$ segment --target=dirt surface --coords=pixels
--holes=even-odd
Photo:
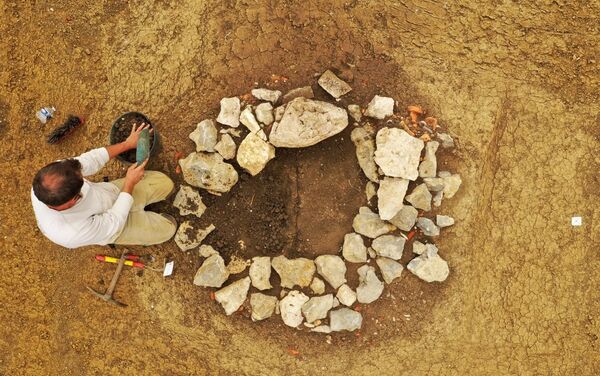
[[[127,2],[58,1],[51,4],[0,1],[0,134],[3,146],[0,161],[0,225],[4,271],[1,278],[0,374],[122,375],[253,374],[335,374],[498,375],[590,375],[599,374],[599,281],[598,168],[600,80],[600,6],[597,2],[533,1],[523,2],[475,1],[439,4],[431,1],[233,1]],[[454,216],[458,222],[437,242],[452,271],[448,280],[440,285],[424,284],[406,272],[381,299],[365,308],[366,323],[361,333],[326,337],[287,329],[277,320],[251,324],[247,310],[227,318],[205,290],[191,284],[199,257],[180,253],[173,241],[153,248],[134,248],[137,253],[176,259],[176,275],[164,280],[157,272],[125,270],[115,296],[130,305],[123,311],[93,298],[84,287],[106,288],[115,266],[96,262],[92,255],[117,252],[102,246],[70,251],[49,243],[37,229],[29,201],[29,187],[35,171],[46,163],[106,144],[113,119],[125,111],[143,111],[160,130],[163,149],[149,167],[168,173],[176,181],[174,153],[194,150],[188,135],[200,119],[217,116],[220,97],[249,93],[255,82],[285,90],[316,81],[314,75],[331,67],[354,88],[343,101],[366,105],[374,94],[393,96],[401,106],[418,103],[439,118],[458,142],[457,151],[444,157],[444,168],[461,173],[464,185],[456,196],[442,205],[441,212]],[[302,151],[277,150],[277,157],[258,178],[242,177],[237,187],[223,199],[206,200],[209,208],[202,220],[220,222],[211,238],[229,257],[284,253],[292,256],[334,253],[359,206],[364,204],[364,179],[358,172],[353,149],[347,133]],[[86,117],[87,123],[58,145],[45,145],[45,134],[70,113]],[[56,118],[46,126],[39,125],[34,112],[46,105],[57,106]],[[125,170],[113,161],[97,176],[121,177]],[[570,217],[581,214],[584,226],[571,227]],[[289,78],[275,82],[273,74]]]

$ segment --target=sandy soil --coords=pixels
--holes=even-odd
[[[426,375],[592,375],[600,373],[599,336],[600,282],[598,191],[599,102],[600,10],[599,2],[531,1],[520,3],[478,0],[441,4],[430,1],[231,1],[129,2],[59,1],[53,3],[0,1],[0,157],[0,230],[3,265],[0,287],[0,374],[105,375],[271,374]],[[157,273],[125,271],[115,296],[130,305],[123,311],[91,297],[84,286],[106,287],[115,267],[94,262],[93,254],[115,252],[100,246],[70,252],[48,242],[37,229],[29,201],[29,186],[35,170],[52,160],[79,153],[107,142],[109,125],[126,110],[142,111],[153,120],[162,137],[163,151],[150,167],[166,172],[179,182],[173,158],[175,152],[193,150],[187,136],[197,121],[217,115],[219,98],[248,92],[256,82],[285,90],[316,81],[313,75],[331,67],[354,86],[348,100],[365,105],[375,93],[395,97],[402,105],[421,103],[447,126],[459,144],[456,152],[443,158],[449,169],[462,173],[464,183],[460,193],[441,207],[459,221],[437,242],[452,271],[444,285],[425,285],[406,273],[382,300],[368,307],[362,335],[335,335],[329,345],[323,336],[289,330],[274,320],[253,325],[246,311],[227,318],[204,290],[190,284],[199,258],[181,254],[173,243],[135,251],[176,258],[178,267],[174,278],[164,280]],[[227,200],[209,201],[223,225],[212,238],[230,255],[240,251],[233,240],[244,237],[250,250],[274,254],[272,246],[292,255],[335,252],[358,206],[364,204],[363,184],[347,134],[305,151],[281,151],[262,177],[243,180]],[[58,146],[45,145],[45,135],[70,113],[86,116],[88,122]],[[34,117],[35,111],[46,104],[58,107],[57,120],[43,128]],[[265,230],[273,220],[264,213],[277,210],[281,219],[274,235]],[[113,161],[100,176],[120,177],[124,171]],[[583,215],[583,227],[570,227],[571,215]],[[251,196],[262,210],[249,214]],[[274,83],[271,74],[287,76],[289,81]]]

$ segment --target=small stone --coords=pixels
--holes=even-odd
[[[198,251],[200,256],[203,257],[207,258],[215,254],[220,254],[210,245],[204,245],[204,244],[200,246]]]
[[[375,182],[379,182],[378,169],[374,160],[375,146],[375,141],[373,133],[369,131],[364,127],[359,127],[352,130],[351,135],[351,140],[355,145],[358,162],[362,170],[369,180]]]
[[[272,259],[272,266],[281,278],[281,286],[285,288],[292,288],[297,285],[301,287],[306,287],[310,285],[316,268],[313,260],[305,258],[287,259],[285,256],[281,255]]]
[[[315,327],[312,330],[311,328],[311,332],[322,333],[331,333],[331,329],[330,329],[329,325],[322,325]]]
[[[342,250],[343,257],[348,261],[354,263],[363,263],[367,261],[366,247],[362,238],[359,234],[355,233],[345,234]]]
[[[353,229],[358,233],[370,238],[375,238],[379,236],[390,232],[396,229],[396,227],[381,220],[378,214],[374,213],[367,207],[362,207],[359,209],[359,213],[353,220]]]
[[[410,231],[413,227],[415,225],[418,214],[418,210],[409,205],[403,205],[403,206],[392,219],[388,221],[401,230],[406,231]]]
[[[355,122],[360,122],[361,118],[362,118],[362,114],[360,106],[355,104],[349,104],[347,108],[348,112]]]
[[[448,171],[439,171],[438,173],[438,177],[443,178],[447,178],[453,175],[452,174],[452,173]]]
[[[380,218],[383,220],[390,220],[404,207],[403,202],[409,183],[408,179],[385,177],[381,182],[377,193],[378,197],[378,207]]]
[[[223,157],[216,153],[191,153],[184,159],[179,160],[183,175],[186,182],[193,186],[206,189],[210,192],[218,192],[222,193],[227,192],[238,182],[238,174],[233,166],[223,161]]]
[[[275,121],[277,122],[281,121],[282,118],[285,112],[286,106],[280,106],[276,108],[275,109],[274,113]]]
[[[228,134],[233,136],[234,137],[239,138],[241,135],[241,129],[239,129],[227,127],[228,128],[224,128],[220,129],[219,133],[224,134]]]
[[[444,148],[452,148],[455,146],[453,138],[449,135],[445,133],[439,133],[438,132],[437,137],[441,142],[441,146]]]
[[[431,219],[421,217],[417,219],[417,227],[422,230],[424,235],[435,237],[433,236],[438,236],[440,232],[440,230]]]
[[[420,209],[427,211],[431,211],[431,202],[432,196],[427,188],[426,184],[423,183],[414,188],[410,194],[405,197],[406,201],[410,202],[415,208]]]
[[[249,275],[251,279],[252,285],[259,290],[264,290],[271,289],[272,285],[270,284],[271,266],[271,261],[270,257],[263,256],[261,257],[253,257],[251,267],[250,265]]]
[[[437,166],[436,152],[440,144],[436,141],[429,141],[425,147],[425,155],[423,160],[419,166],[419,176],[423,178],[432,178],[436,176]]]
[[[394,177],[398,177],[410,180],[415,180],[418,176],[418,168],[421,152],[424,146],[424,142],[417,138],[411,136],[403,130],[396,128],[390,128],[384,127],[377,132],[376,141],[375,161],[381,168],[386,176]]]
[[[260,100],[271,102],[273,104],[274,104],[278,101],[282,94],[282,92],[278,90],[272,90],[261,88],[257,89],[255,89],[251,90],[251,94],[256,98]]]
[[[181,185],[179,190],[173,202],[173,206],[179,209],[179,213],[183,216],[192,214],[199,218],[202,216],[206,209],[206,207],[202,201],[200,194],[190,186]]]
[[[318,274],[322,276],[334,289],[338,288],[341,285],[346,282],[345,274],[347,269],[343,259],[336,255],[319,255],[315,260],[316,267]],[[362,238],[360,240],[362,243]]]
[[[252,314],[251,315],[252,321],[258,321],[266,319],[272,316],[275,309],[278,304],[278,300],[276,297],[267,295],[260,293],[253,293],[250,297],[250,302]]]
[[[220,104],[220,112],[216,120],[218,123],[226,125],[233,127],[239,127],[239,119],[241,107],[240,100],[236,97],[231,98],[225,98],[221,99]]]
[[[338,78],[334,73],[327,69],[321,76],[318,80],[318,84],[327,92],[336,99],[339,98],[352,90],[352,88],[344,81]]]
[[[346,284],[344,284],[339,287],[336,296],[340,303],[344,305],[349,307],[353,305],[356,300],[356,293]]]
[[[325,291],[325,284],[322,280],[317,277],[314,277],[312,283],[311,281],[310,287],[313,292],[314,293],[319,295],[324,293]],[[317,265],[317,269],[318,271],[318,267]],[[315,262],[316,264],[316,259]]]
[[[215,300],[222,305],[225,311],[226,315],[230,315],[238,310],[242,305],[246,299],[250,284],[250,277],[245,277],[215,292]]]
[[[302,313],[302,307],[310,298],[301,292],[296,290],[291,290],[279,303],[280,313],[283,321],[287,326],[294,327],[298,327],[304,320]]]
[[[378,119],[384,119],[385,117],[393,115],[394,103],[393,98],[387,97],[383,97],[376,95],[374,97],[368,105],[364,115],[370,117]]]
[[[384,257],[376,258],[376,262],[380,269],[383,278],[386,284],[392,284],[393,280],[400,277],[403,269],[403,266],[399,263],[389,258]]]
[[[383,282],[380,281],[376,275],[374,267],[367,265],[363,265],[358,269],[359,281],[359,285],[356,291],[357,295],[357,299],[359,303],[369,304],[378,299],[383,291],[384,286]]]
[[[246,260],[236,255],[235,255],[230,258],[230,261],[228,265],[227,264],[227,269],[230,274],[231,275],[238,274],[244,272],[251,262],[250,260]]]
[[[378,255],[377,254],[371,247],[368,247],[367,250],[368,255],[370,258],[374,258]]]
[[[310,298],[307,302],[302,305],[302,312],[307,322],[311,323],[317,320],[326,318],[328,313],[331,309],[333,304],[333,294],[327,294],[327,295],[315,297]]]
[[[227,270],[223,258],[217,254],[213,254],[205,260],[196,273],[193,282],[194,285],[206,287],[221,287],[228,277],[230,273]]]
[[[189,134],[189,138],[196,144],[196,151],[199,152],[204,151],[213,152],[215,146],[217,142],[217,129],[213,120],[207,119],[197,124],[197,126],[195,130]]]
[[[451,176],[447,176],[443,177],[444,181],[444,190],[443,188],[444,197],[448,199],[451,198],[455,195],[459,188],[462,182],[462,180],[459,174],[452,174]]]
[[[427,251],[409,262],[407,269],[421,279],[427,282],[441,282],[446,280],[449,274],[449,270],[447,262],[440,257],[437,253],[437,247],[435,250],[427,248]]]
[[[268,125],[272,124],[274,120],[273,111],[273,107],[270,103],[266,102],[268,103],[262,103],[257,106],[255,111],[256,115],[256,119],[260,122],[266,125]]]
[[[427,248],[425,244],[419,241],[414,241],[413,244],[413,253],[419,255],[423,254],[426,250]]]
[[[236,145],[232,137],[228,134],[223,134],[220,141],[215,145],[214,149],[225,159],[233,159],[236,154]]]
[[[436,208],[437,207],[441,206],[441,204],[443,197],[443,191],[439,191],[438,193],[437,191],[433,198],[433,204]]]
[[[371,247],[374,249],[378,256],[385,257],[395,260],[399,260],[402,256],[403,252],[403,248],[406,240],[402,237],[391,235],[383,235],[373,240]]]
[[[428,177],[423,179],[423,181],[426,185],[429,191],[436,192],[442,191],[444,187],[444,180],[443,178],[435,177]]]
[[[333,300],[332,308],[335,308],[339,306],[340,304],[339,299],[338,301],[337,297],[334,297]]]
[[[286,104],[296,98],[301,97],[308,99],[310,99],[314,98],[314,93],[311,87],[312,86],[306,86],[304,87],[296,88],[291,90],[284,95],[283,98],[282,103]]]
[[[355,311],[348,308],[341,308],[336,310],[332,310],[330,313],[330,331],[336,332],[345,330],[350,332],[361,328],[362,324],[362,315],[358,312]]]
[[[258,123],[252,111],[252,106],[246,106],[240,115],[240,122],[252,133],[256,134],[262,130],[261,126]]]
[[[275,148],[269,143],[263,140],[254,133],[249,133],[241,143],[238,149],[237,156],[237,160],[238,164],[253,176],[254,176],[261,172],[269,161],[275,157]]]
[[[371,200],[376,194],[377,192],[377,189],[376,184],[371,181],[368,181],[365,188],[365,192],[368,204]]]
[[[436,222],[437,226],[441,227],[441,228],[450,226],[454,224],[455,222],[453,218],[449,216],[441,215],[436,215]]]
[[[183,252],[194,248],[200,245],[203,240],[215,229],[215,225],[210,225],[204,229],[195,229],[191,222],[187,220],[180,224],[180,225],[175,236],[175,242]]]

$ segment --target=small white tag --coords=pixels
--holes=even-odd
[[[170,276],[173,272],[174,265],[174,261],[171,261],[167,263],[166,262],[165,267],[163,273],[163,277]]]
[[[581,226],[582,224],[582,217],[578,216],[573,216],[571,220],[572,227],[573,226]]]

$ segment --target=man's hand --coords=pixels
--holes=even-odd
[[[148,158],[144,162],[139,165],[133,163],[128,169],[126,175],[125,180],[122,191],[131,194],[136,184],[142,179],[144,175],[145,167],[148,162]]]
[[[137,143],[142,130],[149,128],[149,125],[143,123],[138,127],[137,128],[136,124],[133,124],[131,133],[130,134],[124,142],[124,143],[127,148],[127,150],[134,149],[137,147]],[[152,129],[149,131],[152,132]]]

